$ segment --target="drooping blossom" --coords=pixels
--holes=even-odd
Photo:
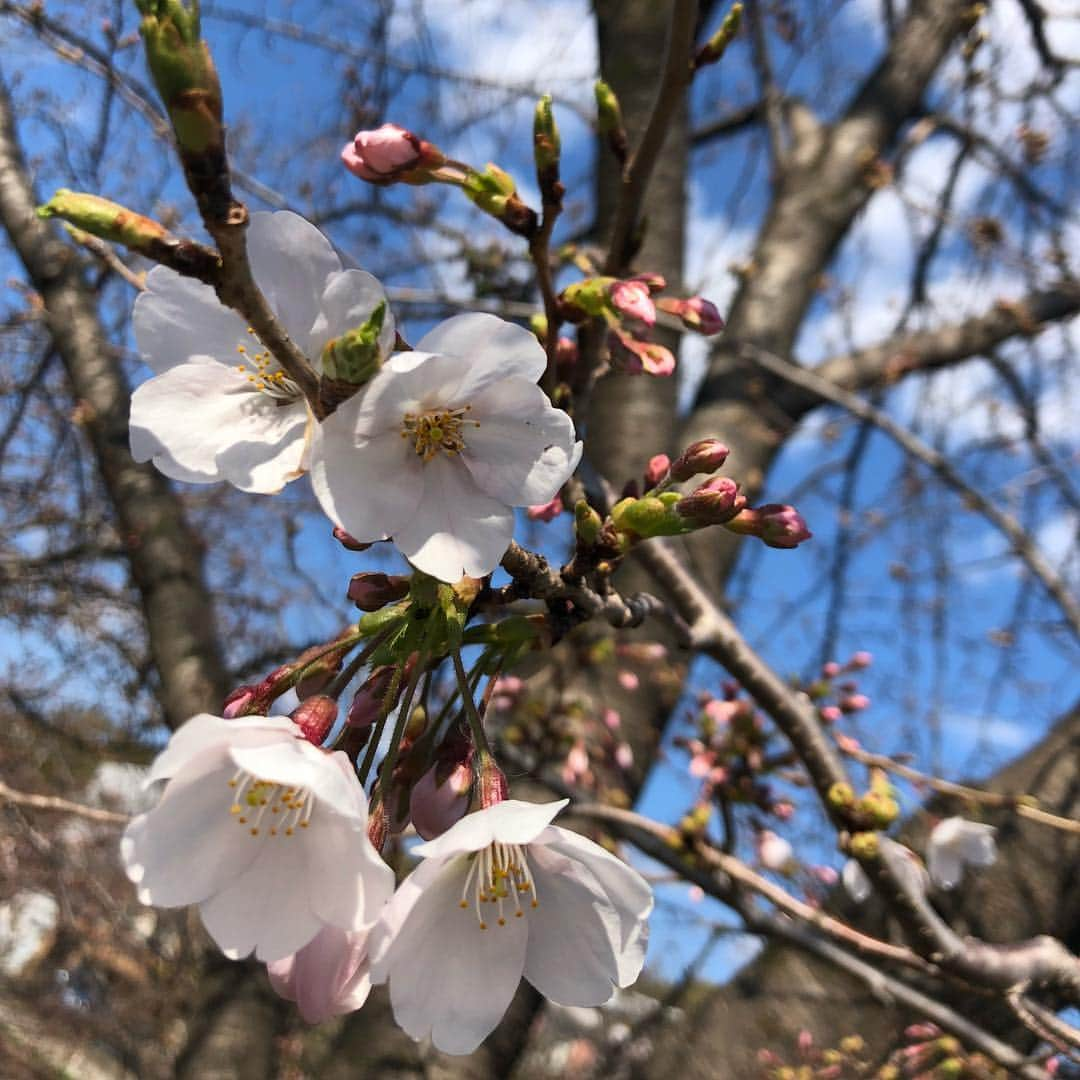
[[[326,926],[357,932],[372,922],[392,885],[392,875],[367,838],[367,799],[344,753],[322,751],[304,739],[298,726],[286,717],[247,716],[229,720],[202,713],[179,728],[151,766],[146,783],[167,782],[157,807],[128,824],[121,843],[122,860],[142,902],[168,908],[196,903],[209,933],[230,959],[254,954],[267,963],[300,951]]]
[[[463,817],[469,806],[469,798],[473,785],[473,770],[467,762],[451,763],[449,769],[440,769],[440,764],[436,763],[422,775],[410,792],[410,818],[418,834],[427,841],[444,833]]]
[[[297,1004],[302,1017],[309,1023],[316,1024],[359,1009],[369,997],[371,982],[367,947],[369,935],[367,930],[349,932],[327,925],[306,945],[295,953],[267,965],[267,972],[272,988],[282,997]],[[392,891],[391,878],[381,903],[388,899]]]
[[[395,1020],[414,1039],[429,1037],[445,1053],[469,1054],[494,1029],[510,1002],[522,975],[544,996],[562,1005],[595,1006],[608,1001],[616,988],[632,985],[642,968],[647,940],[647,919],[653,905],[652,890],[639,874],[597,845],[573,832],[549,824],[568,800],[539,805],[508,800],[466,816],[444,835],[413,850],[423,861],[399,887],[373,933],[373,978],[376,983],[388,980]]]
[[[536,383],[546,367],[546,356],[532,332],[494,316],[470,313],[448,319],[418,342],[416,351],[393,355],[362,393],[349,399],[318,427],[312,453],[312,484],[326,514],[360,541],[390,537],[415,567],[444,581],[457,581],[464,575],[481,577],[492,571],[510,543],[514,525],[513,507],[549,502],[576,468],[581,452],[570,417],[553,406]]]
[[[211,287],[158,265],[147,274],[145,291],[136,300],[133,317],[135,339],[142,358],[156,374],[137,388],[131,399],[130,448],[136,461],[152,460],[159,471],[176,480],[202,484],[224,480],[247,492],[273,493],[304,472],[314,419],[301,392],[238,314],[220,303]],[[362,270],[344,270],[329,241],[313,226],[292,212],[253,213],[247,233],[248,252],[255,280],[289,336],[316,368],[325,343],[364,323],[387,297],[374,277]],[[395,340],[394,322],[387,311],[379,336],[380,350],[388,356]]]
[[[962,879],[964,866],[985,867],[993,864],[996,859],[995,827],[981,823],[972,822],[959,817],[950,817],[938,823],[931,832],[927,844],[927,868],[930,878],[937,887],[947,890],[954,888]]]

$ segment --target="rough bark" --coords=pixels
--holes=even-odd
[[[151,653],[160,679],[160,696],[167,722],[174,728],[196,712],[218,709],[226,690],[225,667],[215,629],[212,601],[203,576],[201,547],[168,483],[152,466],[135,464],[128,449],[128,404],[130,393],[116,354],[98,316],[94,298],[85,281],[73,249],[59,239],[53,228],[34,215],[37,202],[19,144],[10,97],[0,84],[0,217],[30,282],[42,298],[46,325],[65,367],[75,398],[89,406],[85,428],[128,555],[132,579],[140,595]]]

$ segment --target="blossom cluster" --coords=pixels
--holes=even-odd
[[[313,1023],[362,1007],[373,985],[388,983],[395,1018],[407,1033],[450,1053],[470,1053],[493,1030],[508,1006],[522,975],[548,999],[564,1005],[597,1006],[636,980],[644,960],[653,892],[638,873],[596,844],[551,822],[568,800],[539,804],[497,798],[413,850],[421,862],[395,891],[393,875],[369,837],[368,799],[346,754],[314,746],[294,720],[284,716],[221,718],[203,713],[180,728],[151,766],[146,783],[165,787],[155,808],[131,821],[122,839],[122,858],[143,902],[166,907],[197,904],[207,930],[230,959],[253,955],[266,964],[271,984]]]

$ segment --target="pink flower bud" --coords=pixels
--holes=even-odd
[[[606,708],[603,714],[603,721],[609,730],[618,730],[621,724],[621,714],[616,710],[612,708]]]
[[[413,787],[410,797],[410,810],[412,822],[420,836],[429,841],[445,832],[461,818],[468,809],[469,797],[473,782],[472,766],[465,762],[454,763],[441,783],[439,777],[440,766],[438,762],[425,772]]]
[[[842,670],[840,664],[834,661],[829,661],[822,665],[822,676],[827,679],[832,679],[839,675]]]
[[[865,695],[861,694],[853,694],[842,699],[839,704],[839,708],[845,713],[850,713],[862,711],[869,707],[870,703],[870,699]]]
[[[556,494],[549,502],[528,507],[527,516],[530,520],[546,522],[552,521],[562,513],[564,508],[560,495]]]
[[[711,699],[705,705],[703,709],[706,716],[717,726],[722,726],[730,723],[741,710],[738,702],[715,699]]]
[[[794,816],[795,810],[794,804],[787,800],[781,800],[774,803],[771,808],[771,813],[781,821],[788,821]]]
[[[751,535],[759,538],[768,546],[781,549],[794,548],[812,536],[804,520],[797,510],[789,505],[767,504],[758,508],[744,509],[735,517],[726,523],[729,530],[741,535]]]
[[[817,865],[810,868],[812,874],[823,886],[830,887],[836,884],[839,878],[839,875],[836,869],[827,865]]]
[[[384,184],[393,182],[412,170],[433,167],[443,164],[445,159],[437,149],[398,125],[387,123],[377,129],[358,132],[353,141],[345,146],[341,153],[342,160],[351,173],[368,182]]]
[[[867,651],[857,651],[851,658],[848,663],[849,668],[854,669],[864,669],[870,666],[873,661],[873,657],[871,653]]]
[[[570,774],[576,778],[584,776],[589,770],[589,757],[583,742],[578,740],[567,754],[566,767]]]
[[[703,901],[705,896],[704,890],[700,886],[694,885],[688,889],[688,899],[693,903],[699,903]]]
[[[666,298],[656,302],[660,309],[681,319],[685,327],[696,331],[704,335],[713,335],[721,332],[726,325],[715,305],[701,296],[695,296],[687,299]]]
[[[616,763],[620,769],[627,771],[632,768],[634,761],[634,757],[632,749],[628,743],[623,742],[617,745],[614,754],[614,758]]]
[[[809,1052],[813,1047],[814,1043],[813,1034],[808,1030],[804,1029],[799,1032],[797,1043],[800,1053],[805,1054]]]
[[[715,438],[705,438],[695,442],[685,449],[671,466],[672,480],[676,482],[682,482],[700,474],[711,474],[723,465],[729,454],[727,446]]]
[[[929,1022],[913,1024],[907,1027],[904,1031],[905,1038],[923,1041],[934,1039],[941,1035],[941,1029]]]
[[[738,484],[730,478],[721,476],[712,478],[693,492],[676,503],[676,511],[683,517],[705,524],[723,524],[729,521],[745,507],[746,499],[738,490]]]
[[[555,361],[557,368],[564,372],[571,370],[577,363],[579,355],[578,346],[574,340],[565,336],[560,336],[557,342],[555,352]]]
[[[658,377],[668,377],[674,372],[676,364],[674,355],[664,346],[654,343],[639,340],[622,330],[614,328],[608,336],[608,345],[612,363],[620,368],[628,374],[640,374],[645,373]]]
[[[317,746],[323,743],[337,719],[338,713],[338,705],[334,699],[323,695],[316,695],[306,699],[292,712],[291,717],[308,741]]]
[[[650,293],[656,293],[662,291],[666,286],[666,279],[661,275],[657,273],[647,272],[643,272],[633,276],[629,281],[641,283],[646,286]]]
[[[394,675],[394,668],[388,665],[376,668],[357,691],[350,705],[347,715],[347,723],[349,727],[362,730],[371,727],[379,718],[382,713],[385,699]]]
[[[247,709],[256,697],[257,688],[250,685],[241,685],[229,693],[225,700],[222,715],[226,719],[230,719],[247,714]]]
[[[638,321],[648,328],[654,326],[656,321],[656,309],[651,297],[648,285],[639,280],[614,281],[609,288],[609,296],[613,307],[621,315]]]
[[[619,683],[622,688],[629,692],[634,692],[639,688],[640,680],[636,673],[626,670],[619,670],[617,678]]]
[[[842,710],[835,705],[823,706],[818,712],[822,721],[829,724],[836,723],[842,716]]]
[[[657,454],[650,459],[644,474],[644,484],[647,489],[654,488],[664,480],[670,468],[670,460],[666,454]]]
[[[390,575],[380,572],[360,572],[351,577],[346,597],[354,603],[359,610],[367,612],[376,611],[389,604],[402,599],[408,595],[410,584],[410,577],[401,575]]]

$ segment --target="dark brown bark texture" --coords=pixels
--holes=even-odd
[[[85,427],[128,557],[132,580],[140,595],[151,653],[160,679],[160,697],[167,722],[174,728],[197,712],[218,710],[226,690],[225,668],[215,626],[212,601],[203,574],[200,542],[184,518],[182,506],[163,476],[150,465],[135,464],[128,449],[128,403],[131,395],[115,350],[99,320],[96,305],[73,248],[60,240],[54,228],[35,216],[37,202],[20,148],[10,97],[0,85],[0,219],[32,285],[42,298],[46,325],[64,365],[76,400],[88,405]]]

